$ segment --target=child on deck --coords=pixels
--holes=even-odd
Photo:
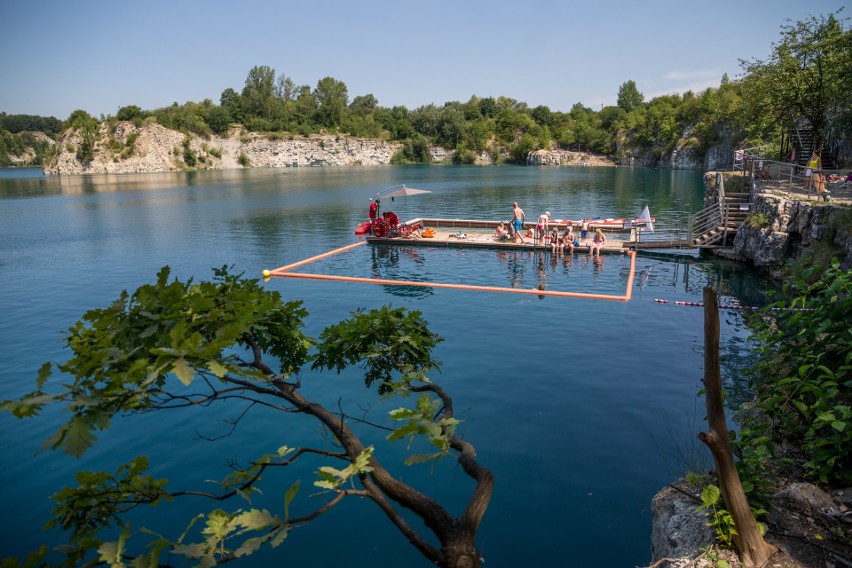
[[[580,244],[585,246],[585,240],[587,239],[589,226],[588,218],[584,217],[581,225],[580,236]]]

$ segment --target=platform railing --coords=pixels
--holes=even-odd
[[[743,149],[743,157],[741,169],[744,177],[744,182],[748,184],[750,196],[754,198],[754,192],[760,189],[762,181],[768,181],[775,182],[774,187],[786,193],[785,197],[789,198],[791,193],[795,190],[800,194],[796,197],[801,199],[801,191],[807,183],[806,168],[795,163],[773,160],[763,157],[761,148]],[[838,171],[836,170],[822,168],[813,171],[824,176]],[[830,188],[827,182],[826,189]],[[816,194],[810,197],[816,198]]]

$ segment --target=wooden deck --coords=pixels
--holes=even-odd
[[[500,221],[449,219],[421,219],[417,218],[401,224],[409,228],[401,233],[382,237],[368,235],[364,236],[369,243],[423,246],[445,246],[471,248],[500,248],[530,250],[552,250],[548,239],[543,242],[529,235],[534,235],[534,223],[526,223],[524,227],[524,243],[497,239],[493,236]],[[629,229],[601,226],[607,240],[602,251],[608,253],[625,253],[631,249],[644,248],[676,248],[684,245],[678,241],[657,241],[645,243],[635,241],[635,232]],[[581,244],[573,248],[575,253],[589,253],[594,232],[591,228],[586,238],[580,238],[580,229],[574,224],[574,232]],[[566,223],[550,222],[549,229],[556,227],[561,234],[566,227]],[[424,237],[422,230],[428,227],[435,228],[435,235],[430,238]]]

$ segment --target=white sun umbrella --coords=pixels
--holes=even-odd
[[[403,185],[392,186],[378,193],[374,199],[405,197],[426,193],[430,193],[432,191],[413,188],[407,186],[403,184]]]
[[[431,191],[427,190],[413,188],[402,184],[403,185],[398,185],[387,188],[376,194],[376,196],[371,200],[378,202],[389,197],[392,201],[396,197],[405,197],[427,193],[431,193]]]

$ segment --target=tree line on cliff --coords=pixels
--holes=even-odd
[[[298,85],[289,77],[268,66],[254,66],[249,72],[241,91],[229,87],[220,94],[218,105],[210,99],[148,110],[132,105],[120,107],[116,114],[95,118],[79,109],[64,121],[37,116],[0,114],[0,166],[9,166],[28,147],[34,149],[29,165],[43,165],[49,148],[36,144],[28,132],[36,130],[53,135],[64,128],[79,128],[86,139],[97,135],[99,122],[125,120],[137,122],[154,121],[168,128],[205,137],[225,134],[235,125],[272,136],[304,136],[323,133],[403,142],[402,150],[393,158],[396,163],[429,162],[428,145],[438,145],[451,150],[457,163],[472,163],[485,153],[495,162],[524,163],[529,153],[539,149],[575,149],[618,157],[640,154],[661,157],[684,147],[701,156],[724,136],[742,146],[767,146],[778,154],[783,131],[806,125],[813,128],[819,141],[829,137],[852,139],[852,73],[852,32],[838,12],[784,25],[768,60],[741,60],[742,75],[734,80],[723,74],[719,87],[646,99],[633,80],[626,80],[619,89],[616,105],[595,110],[576,102],[567,113],[505,97],[472,97],[466,102],[453,101],[410,109],[403,106],[383,107],[372,93],[350,98],[346,83],[327,76],[314,86]],[[81,162],[87,159],[85,142],[76,152]]]

